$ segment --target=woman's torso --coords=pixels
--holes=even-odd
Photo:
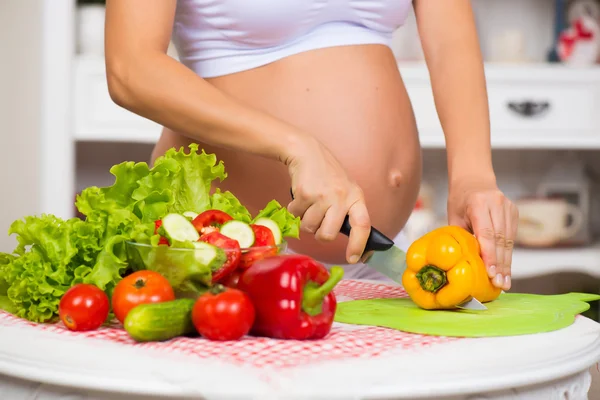
[[[412,109],[392,52],[387,46],[373,43],[350,46],[336,46],[303,51],[252,69],[207,79],[211,83],[224,92],[249,105],[295,125],[314,135],[329,148],[363,189],[373,225],[390,236],[395,236],[404,225],[414,205],[421,176],[421,155]],[[290,181],[287,169],[284,165],[252,155],[200,144],[208,152],[214,152],[225,164],[229,177],[219,186],[224,190],[231,190],[254,214],[270,200],[275,199],[286,206],[290,200]],[[325,262],[344,263],[346,238],[341,237],[332,244],[325,245],[315,241],[311,235],[301,234],[301,241],[291,241],[290,246],[293,250],[305,253]],[[190,139],[165,129],[154,151],[153,158],[165,152],[168,148],[184,146],[190,143]]]

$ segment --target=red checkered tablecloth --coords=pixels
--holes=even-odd
[[[225,342],[210,341],[197,337],[193,338],[181,337],[164,342],[138,343],[131,339],[118,323],[88,332],[73,332],[66,329],[62,323],[52,324],[36,324],[16,317],[8,313],[0,311],[0,325],[21,325],[60,334],[114,342],[126,346],[132,346],[182,354],[190,357],[209,358],[240,365],[246,365],[256,367],[288,367],[326,360],[338,360],[350,358],[369,358],[376,357],[390,351],[401,349],[419,349],[463,339],[457,338],[441,337],[412,334],[385,328],[373,327],[355,327],[349,329],[336,323],[328,336],[322,340],[308,341],[279,340],[264,338],[246,337],[239,341]],[[407,297],[406,292],[401,288],[384,284],[378,284],[349,280],[343,280],[335,289],[336,297],[357,300],[361,299]]]

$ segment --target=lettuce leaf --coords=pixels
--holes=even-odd
[[[218,189],[210,196],[213,182],[227,178],[223,162],[217,162],[216,155],[198,151],[198,145],[192,144],[186,153],[184,148],[170,150],[156,160],[152,169],[144,162],[124,162],[111,167],[110,172],[114,177],[113,185],[106,187],[91,186],[85,189],[77,197],[75,205],[85,219],[74,218],[66,220],[50,215],[31,216],[13,222],[8,233],[16,236],[18,243],[12,254],[0,253],[0,308],[32,321],[43,322],[57,319],[59,299],[69,288],[78,283],[94,284],[110,295],[116,285],[129,270],[154,264],[154,268],[162,268],[184,292],[199,293],[208,287],[212,273],[209,268],[187,259],[190,255],[165,252],[166,248],[158,245],[159,236],[154,233],[154,221],[171,212],[178,213],[189,211],[200,213],[210,208],[221,209],[240,221],[251,222],[251,214],[230,191],[222,192]],[[273,219],[280,227],[284,236],[299,237],[299,220],[273,200],[254,218],[267,217]],[[150,245],[148,254],[131,254],[129,241]]]
[[[260,218],[269,218],[276,222],[282,232],[282,236],[286,237],[299,238],[301,218],[296,217],[292,214],[278,202],[276,200],[272,200],[256,215],[252,222],[254,222]]]
[[[210,208],[211,204],[210,194],[212,182],[217,179],[224,180],[227,176],[222,162],[217,163],[217,157],[213,154],[207,154],[203,150],[198,154],[198,144],[191,144],[189,154],[184,153],[183,148],[178,151],[174,149],[169,149],[164,156],[158,158],[149,174],[139,180],[138,185],[132,195],[134,200],[138,202],[145,202],[145,206],[142,210],[142,219],[146,220],[145,216],[151,213],[144,209],[149,206],[147,200],[154,195],[164,196],[168,200],[165,205],[165,209],[158,212],[158,219],[168,212],[175,213],[182,213],[189,211],[199,213]],[[152,218],[157,219],[157,213],[153,213]]]
[[[211,197],[211,209],[216,209],[225,212],[230,215],[233,219],[249,223],[251,222],[252,218],[250,213],[230,191],[223,192],[219,189],[216,189],[214,194]]]

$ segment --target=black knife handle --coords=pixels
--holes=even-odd
[[[365,249],[363,254],[373,251],[384,251],[389,249],[395,245],[393,241],[375,228],[371,226],[371,230],[366,244]],[[346,216],[340,229],[340,233],[349,236],[351,231],[351,227],[348,214]],[[293,200],[294,198],[293,191],[290,188],[290,193]]]

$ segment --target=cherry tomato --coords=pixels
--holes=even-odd
[[[199,233],[209,233],[207,232],[203,232],[203,229],[209,227],[219,227],[226,222],[233,219],[230,215],[220,210],[207,210],[198,215],[192,222],[194,226]]]
[[[85,331],[94,330],[100,327],[106,320],[109,314],[110,304],[108,297],[102,290],[95,286],[90,284],[77,284],[67,290],[60,300],[59,307],[59,317],[63,323],[69,330],[76,331]]]
[[[134,273],[122,279],[116,286],[113,292],[112,299],[113,312],[118,320],[123,323],[129,311],[139,304],[164,302],[174,300],[175,298],[174,290],[167,279],[157,272],[146,270],[142,270]]]
[[[221,283],[225,286],[231,288],[237,288],[237,287],[242,271],[241,269],[236,269],[231,273],[221,280]]]
[[[169,242],[167,238],[162,236],[161,236],[159,240],[158,245],[169,245]],[[158,234],[158,230],[162,225],[162,220],[156,220],[155,223],[155,229],[154,234]]]
[[[264,226],[251,224],[253,225],[250,225],[254,232],[255,236],[255,244],[251,249],[244,251],[241,255],[239,266],[243,270],[248,268],[257,261],[278,254],[278,249],[275,244],[275,240],[272,231],[268,228]]]
[[[196,301],[192,310],[192,321],[198,333],[208,339],[224,341],[229,340],[236,340],[248,334],[254,322],[255,316],[255,308],[248,295],[240,290],[225,287],[217,283],[211,290],[200,296]]]
[[[241,250],[238,241],[227,237],[216,231],[211,231],[211,232],[201,236],[199,240],[213,245],[223,249],[226,251],[227,259],[224,264],[212,273],[212,283],[219,282],[233,272],[238,266],[241,254]]]

